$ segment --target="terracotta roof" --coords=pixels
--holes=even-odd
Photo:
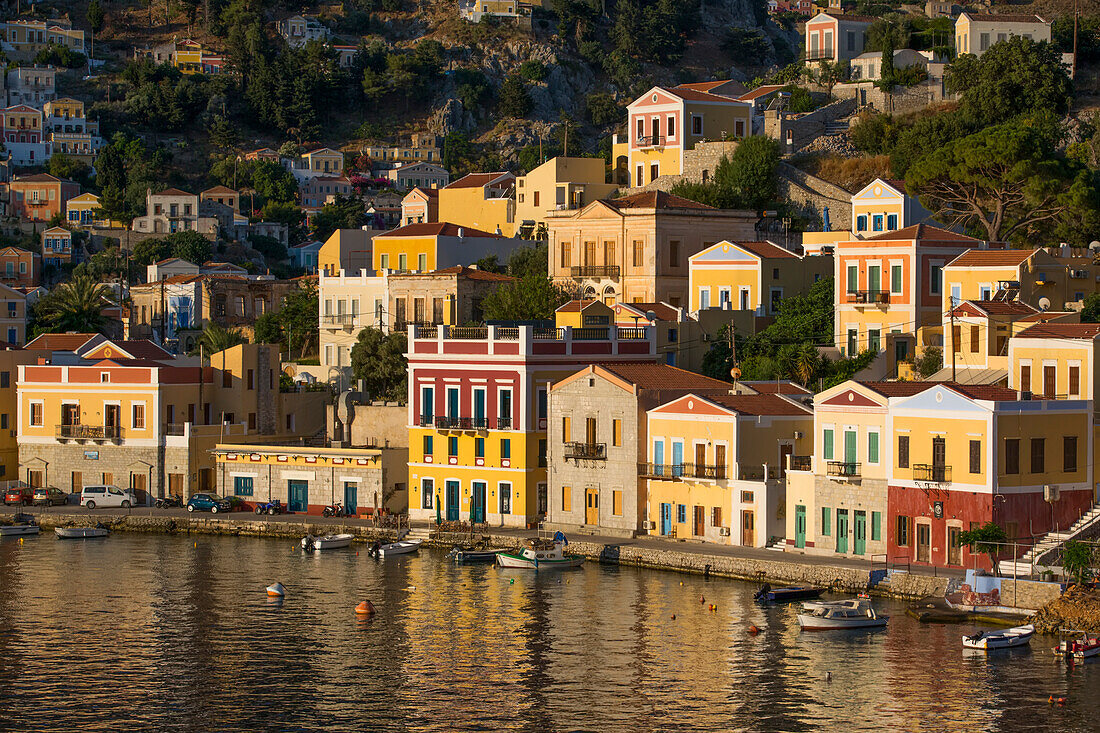
[[[699,91],[685,86],[679,86],[675,87],[659,87],[668,93],[687,101],[720,102],[738,102],[737,98],[703,91]]]
[[[935,383],[927,382],[900,381],[894,382],[879,382],[867,381],[869,382],[858,382],[868,388],[886,397],[902,397],[909,396],[920,393],[929,388],[935,386]]]
[[[905,181],[901,179],[881,179],[886,183],[901,192],[905,194],[907,190]]]
[[[714,207],[661,191],[649,191],[614,199],[602,199],[605,203],[617,209],[643,208],[660,210],[667,209],[691,209],[716,210]]]
[[[633,303],[622,303],[623,307],[638,310],[644,318],[649,311],[653,312],[657,320],[666,321],[677,321],[679,318],[679,313],[677,309],[665,303],[659,302],[635,302]]]
[[[740,247],[762,258],[780,259],[787,258],[798,259],[797,255],[770,242],[766,241],[740,241],[735,243]]]
[[[575,299],[565,303],[561,306],[557,308],[555,312],[580,312],[585,307],[598,301],[594,299]]]
[[[1019,249],[997,250],[982,250],[970,249],[949,262],[947,266],[954,267],[958,266],[969,267],[996,266],[1019,266],[1032,257],[1038,250],[1031,249],[1023,250]]]
[[[189,265],[195,266],[188,261],[181,258],[175,257],[171,257],[169,258],[163,259],[155,263],[158,266],[173,262],[183,262]]]
[[[479,187],[485,186],[496,179],[507,174],[507,172],[494,172],[490,173],[470,173],[445,187],[449,189]]]
[[[973,300],[969,301],[965,301],[956,308],[956,311],[967,306],[969,304],[980,309],[990,315],[1032,315],[1038,312],[1036,308],[1020,301],[1001,301],[979,300]]]
[[[465,237],[504,238],[499,234],[487,232],[470,227],[465,227],[447,222],[425,222],[406,225],[375,236],[379,237],[424,236],[459,236],[460,229]]]
[[[924,240],[943,242],[980,243],[980,240],[936,227],[921,223],[871,237],[863,241]]]
[[[731,82],[731,80],[715,80],[713,81],[685,83],[680,84],[674,89],[691,89],[703,92],[708,92],[712,89],[722,86]]]
[[[152,195],[161,196],[191,196],[194,194],[175,188],[167,188]]]
[[[25,349],[36,349],[52,351],[75,351],[97,335],[92,333],[65,333],[63,334],[42,334],[26,344]]]
[[[966,12],[965,14],[972,20],[987,22],[1033,23],[1047,23],[1040,16],[1028,14],[983,14]]]
[[[159,288],[162,284],[183,284],[202,280],[209,276],[194,274],[181,274],[148,283],[132,285],[130,289],[148,289]]]
[[[664,364],[652,362],[637,362],[633,363],[597,363],[598,367],[641,389],[658,389],[690,391],[694,390],[719,391],[726,394],[732,388],[731,384],[682,369]]]
[[[992,401],[1015,401],[1019,399],[1018,393],[1014,390],[993,385],[959,384],[945,381],[944,385],[972,399]]]
[[[750,415],[811,415],[812,411],[807,407],[775,394],[735,395],[725,395],[707,396],[707,399],[732,409],[741,414]]]
[[[1100,324],[1094,323],[1041,323],[1030,327],[1016,335],[1016,338],[1058,338],[1081,339],[1092,339],[1100,334]]]
[[[52,175],[44,173],[39,173],[30,175],[16,176],[12,183],[44,183],[73,182],[67,179],[62,179]]]
[[[429,198],[437,198],[439,194],[438,193],[438,189],[430,188],[426,188],[418,186],[413,188],[413,190],[421,193]]]
[[[839,20],[844,20],[856,22],[872,23],[879,19],[872,16],[867,16],[843,13],[833,13],[825,12],[824,14]]]
[[[211,188],[202,191],[203,194],[211,193],[226,194],[237,194],[237,191],[223,185],[218,185]]]
[[[492,281],[497,281],[502,282],[515,280],[514,277],[501,273],[490,272],[485,270],[459,265],[424,273],[411,273],[397,277],[421,277],[437,275],[459,275],[473,280]]]
[[[740,101],[751,101],[770,93],[783,89],[783,85],[762,85],[736,98]]]
[[[741,381],[740,384],[749,387],[760,394],[810,395],[812,391],[801,385],[788,380],[783,380],[778,382],[772,381]]]

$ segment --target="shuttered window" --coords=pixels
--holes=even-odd
[[[871,541],[881,541],[881,512],[876,511],[871,513]]]
[[[909,436],[905,435],[900,435],[898,438],[898,468],[909,468]]]
[[[981,474],[981,440],[971,440],[969,443],[969,470],[971,474]]]
[[[832,460],[834,456],[834,431],[831,429],[825,429],[823,437],[823,451],[826,460]]]
[[[1072,472],[1077,470],[1077,436],[1065,436],[1063,439],[1063,470],[1066,472]]]
[[[827,507],[822,507],[821,512],[821,534],[825,536],[831,535],[831,508]]]

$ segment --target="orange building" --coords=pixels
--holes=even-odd
[[[30,175],[18,176],[9,183],[11,214],[21,219],[39,221],[48,221],[65,211],[67,201],[80,194],[80,185],[74,181],[63,179],[44,173]]]

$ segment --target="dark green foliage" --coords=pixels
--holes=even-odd
[[[736,63],[756,66],[765,64],[772,48],[761,28],[747,28],[731,26],[726,29],[721,44],[722,50]]]
[[[960,109],[965,114],[987,125],[1000,123],[1018,115],[1036,113],[1051,113],[1062,114],[1068,110],[1073,96],[1073,87],[1055,46],[1013,35],[1006,41],[995,43],[979,58],[969,54],[962,55],[947,67],[945,78],[947,90],[961,95]]]
[[[533,82],[540,82],[544,80],[548,74],[548,70],[545,64],[537,60],[532,59],[523,62],[519,67],[518,72],[523,78]]]
[[[1082,322],[1093,323],[1100,323],[1100,293],[1094,293],[1087,296],[1084,300],[1080,318]]]
[[[604,92],[594,92],[586,97],[586,114],[589,121],[594,125],[601,127],[614,124],[620,124],[623,118],[623,107],[616,102],[612,94]]]
[[[817,109],[818,105],[810,92],[802,87],[793,84],[789,84],[782,90],[790,94],[787,109],[794,114],[811,112]]]
[[[51,175],[79,182],[86,189],[90,184],[92,173],[91,167],[83,161],[69,156],[64,153],[57,152],[52,155],[47,164],[47,170]]]
[[[157,65],[146,59],[130,62],[122,72],[122,79],[130,85],[126,95],[126,110],[134,124],[158,130],[179,131],[195,120],[198,114],[206,108],[212,84],[201,75],[185,75],[169,65]]]
[[[318,292],[316,286],[304,281],[302,285],[288,294],[278,310],[270,311],[256,320],[256,340],[266,343],[279,343],[287,348],[288,353],[296,354],[300,358],[317,351],[318,345]]]
[[[107,322],[101,311],[115,300],[111,290],[94,279],[91,273],[76,274],[39,299],[32,308],[32,333],[36,335],[42,333],[87,332],[99,333]]]
[[[264,235],[254,235],[248,238],[251,247],[262,254],[267,262],[272,264],[286,259],[288,255],[286,247],[276,238]]]
[[[942,113],[938,114],[920,116],[907,125],[893,128],[892,147],[886,147],[881,151],[890,153],[890,163],[893,174],[899,178],[906,177],[908,170],[915,162],[928,153],[939,149],[951,142],[976,132],[981,127],[974,120],[958,113]]]
[[[695,29],[698,23],[699,0],[617,0],[615,7],[615,16],[610,35],[614,49],[634,58],[667,66],[676,61],[682,56],[686,39]]]
[[[337,194],[332,203],[325,204],[313,220],[314,229],[313,234],[317,239],[326,240],[336,229],[357,229],[368,223],[363,200],[352,196],[345,196]]]
[[[264,205],[260,215],[261,220],[269,222],[280,222],[288,225],[288,239],[291,245],[295,245],[305,241],[307,233],[305,227],[305,213],[296,203],[270,201]]]
[[[407,338],[405,333],[399,332],[383,335],[379,329],[367,328],[360,332],[351,353],[352,371],[355,379],[362,381],[364,389],[371,400],[405,401],[407,395],[407,362],[405,355],[407,348]]]
[[[488,78],[480,70],[466,69],[457,69],[454,73],[454,78],[457,96],[467,111],[479,115],[484,112],[492,97],[492,86]]]
[[[95,183],[101,194],[101,208],[106,216],[128,221],[134,217],[145,213],[146,193],[148,189],[158,190],[163,187],[159,180],[171,158],[163,148],[148,149],[141,141],[117,132],[109,144],[102,147],[95,161],[96,178]]]
[[[988,554],[992,568],[996,567],[995,556],[998,552],[1008,550],[1003,545],[1010,540],[1014,540],[1018,538],[1010,538],[1002,527],[990,521],[981,527],[961,532],[958,540],[961,545],[969,548],[971,552]]]
[[[1072,578],[1078,583],[1085,583],[1092,579],[1095,549],[1084,542],[1074,540],[1066,543],[1062,550],[1062,566],[1064,574],[1068,577]]]
[[[715,170],[711,181],[707,183],[678,183],[671,189],[672,193],[720,208],[736,208],[761,210],[778,198],[778,185],[777,170],[780,154],[778,143],[770,138],[759,135],[747,138],[741,142],[730,157],[724,157]]]
[[[86,18],[92,31],[97,33],[103,28],[105,20],[105,12],[100,0],[91,0],[86,11]]]
[[[536,272],[534,268],[529,267],[526,275],[511,283],[504,283],[486,297],[482,303],[483,314],[486,320],[516,321],[545,320],[552,320],[556,309],[569,300],[569,295],[564,292],[547,277]]]
[[[213,322],[209,322],[204,328],[199,338],[190,352],[192,356],[202,355],[208,359],[212,355],[240,345],[249,343],[247,336],[238,329],[234,328],[226,329]]]
[[[1081,15],[1078,19],[1078,26],[1076,50],[1077,54],[1077,63],[1079,67],[1084,63],[1090,63],[1100,60],[1100,14]],[[1054,18],[1052,24],[1052,43],[1060,52],[1069,53],[1074,51],[1074,19],[1072,14],[1066,14]]]
[[[531,100],[525,82],[519,76],[513,75],[506,78],[501,87],[498,96],[497,112],[503,117],[522,118],[526,117],[531,109]]]
[[[488,272],[503,274],[506,268],[499,262],[499,258],[497,254],[493,253],[479,259],[474,263],[478,269]]]
[[[516,278],[537,277],[546,277],[548,272],[548,246],[546,242],[537,242],[530,245],[513,250],[508,261],[508,274]]]
[[[925,346],[921,352],[920,356],[914,360],[914,366],[918,374],[923,378],[929,378],[944,367],[943,353],[941,348],[933,346]]]
[[[873,155],[885,153],[892,149],[895,141],[896,131],[892,119],[889,115],[874,113],[865,113],[860,115],[858,122],[851,127],[849,133],[850,140],[854,147],[863,152]]]
[[[84,66],[87,62],[86,55],[55,43],[51,43],[47,48],[38,52],[34,58],[34,64],[49,65],[66,68],[76,68]]]
[[[158,261],[172,257],[178,257],[194,264],[200,265],[210,259],[212,252],[212,246],[209,240],[196,232],[190,231],[183,231],[169,234],[162,238],[151,238],[143,240],[134,246],[130,259],[136,267],[141,268]]]

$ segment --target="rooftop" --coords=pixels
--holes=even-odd
[[[167,188],[152,195],[161,196],[194,196],[190,193],[176,188]]]
[[[799,259],[797,255],[779,246],[767,241],[743,241],[734,243],[745,250],[759,257],[773,259],[777,258],[782,259],[786,258]]]
[[[990,315],[1032,315],[1038,313],[1038,310],[1026,303],[1019,301],[968,300],[955,307],[955,313],[967,313],[976,308]]]
[[[762,85],[736,98],[740,101],[751,101],[763,96],[780,90],[784,88],[783,85]]]
[[[812,415],[812,410],[805,406],[775,394],[735,395],[727,395],[707,396],[711,401],[729,408],[743,415],[788,415],[795,416]]]
[[[75,351],[97,335],[92,333],[70,333],[58,334],[42,334],[26,344],[25,349],[32,350],[63,351]]]
[[[593,365],[641,389],[660,390],[716,390],[726,393],[732,388],[731,384],[679,368],[656,362],[627,362],[625,363],[600,363]]]
[[[1030,327],[1019,333],[1015,338],[1050,338],[1091,340],[1100,335],[1100,324],[1094,323],[1041,323]]]
[[[782,380],[780,381],[742,381],[738,383],[749,388],[760,394],[811,395],[812,391],[797,383],[789,380]]]
[[[493,172],[489,173],[471,173],[449,184],[445,189],[451,189],[481,187],[491,183],[500,177],[510,175],[508,172]]]
[[[654,209],[658,210],[675,209],[685,209],[718,210],[711,206],[661,191],[649,191],[614,199],[602,199],[603,202],[617,209]]]
[[[383,237],[443,236],[457,237],[462,236],[490,238],[503,238],[501,234],[487,232],[470,227],[464,227],[448,222],[425,222],[406,225],[375,236],[376,238]]]
[[[971,249],[961,254],[945,266],[952,267],[1019,266],[1028,260],[1039,250],[1035,249],[981,250]]]
[[[1047,23],[1044,19],[1037,15],[1027,14],[991,14],[973,13],[968,11],[964,13],[969,19],[982,22],[998,22],[1021,23]]]
[[[942,242],[952,242],[980,244],[980,240],[923,223],[919,223],[897,230],[870,237],[863,241],[924,240]]]
[[[505,282],[516,280],[514,277],[501,273],[492,272],[477,268],[459,265],[451,267],[423,273],[407,273],[393,277],[423,277],[445,275],[454,275],[475,280]]]

